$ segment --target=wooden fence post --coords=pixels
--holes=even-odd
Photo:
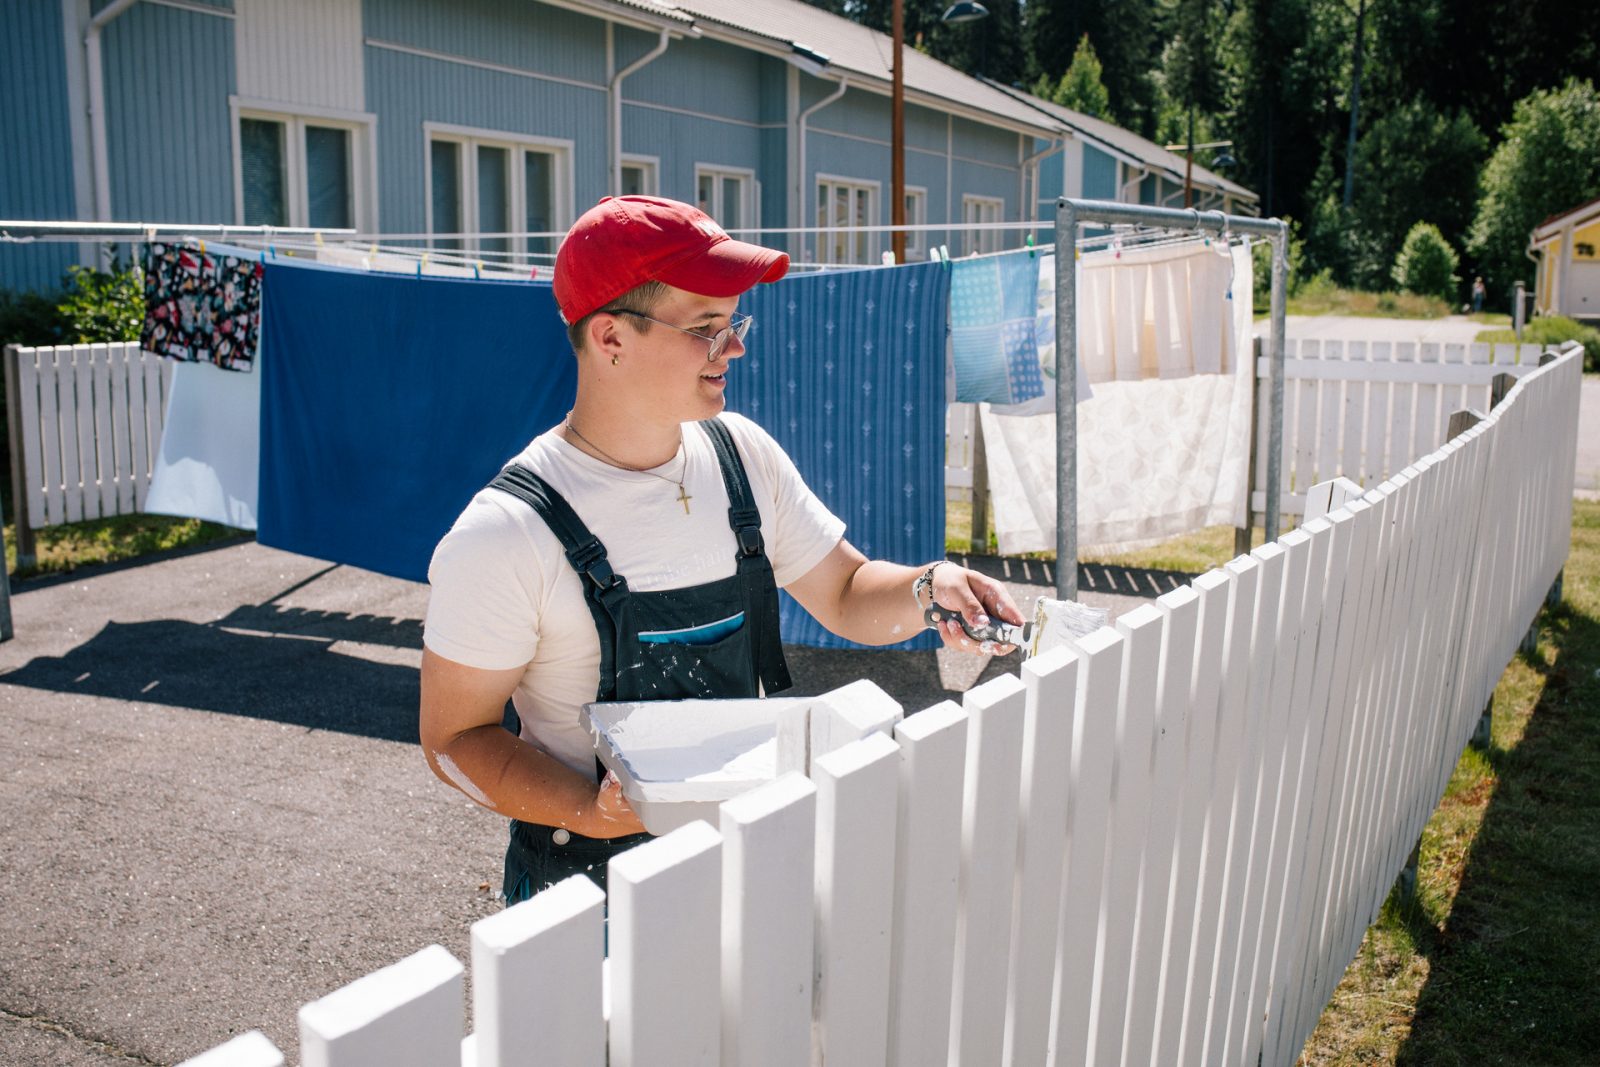
[[[1260,412],[1257,402],[1256,371],[1262,352],[1263,339],[1258,336],[1252,339],[1250,381],[1251,413],[1248,456],[1245,483],[1246,507],[1245,526],[1235,528],[1234,552],[1235,556],[1247,554],[1250,550],[1253,537],[1253,497],[1258,448],[1257,440]]]
[[[987,554],[989,537],[987,464],[983,430],[981,405],[975,405],[971,442],[971,456],[972,468],[970,552],[976,555]]]
[[[35,564],[36,548],[28,507],[23,444],[19,362],[22,357],[19,345],[6,345],[4,352],[4,369],[12,499],[18,568]]]
[[[1468,744],[1481,750],[1486,750],[1491,742],[1494,700],[1492,691]],[[1450,413],[1446,441],[1452,440],[1481,422],[1485,416],[1473,409],[1463,409]],[[1491,387],[1491,407],[1501,402],[1516,380],[1510,374],[1498,374],[1493,380]],[[1408,895],[1412,890],[1403,888],[1408,885],[1414,887],[1418,852],[1415,847],[1400,876],[1403,889]]]

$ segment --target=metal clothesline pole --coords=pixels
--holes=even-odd
[[[1222,212],[1164,208],[1105,201],[1058,198],[1056,216],[1056,446],[1058,487],[1056,597],[1073,601],[1077,595],[1077,370],[1076,232],[1080,223],[1095,222],[1194,231],[1255,234],[1269,240],[1273,249],[1271,312],[1271,353],[1270,425],[1264,515],[1265,539],[1272,541],[1278,536],[1283,422],[1283,385],[1288,241],[1286,224],[1280,220],[1227,215]],[[1250,478],[1246,478],[1247,514],[1251,504]]]

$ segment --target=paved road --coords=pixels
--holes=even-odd
[[[174,1063],[255,1027],[297,1059],[296,1011],[302,1004],[436,941],[466,960],[470,923],[495,911],[505,825],[432,778],[416,747],[417,672],[426,588],[245,543],[24,587],[12,599],[18,637],[0,648],[0,711],[7,737],[0,749],[0,799],[7,821],[0,864],[0,1064],[122,1065]],[[791,649],[791,666],[801,693],[819,693],[867,675],[912,710],[961,694],[945,690],[992,676],[1017,662],[900,651],[871,653]],[[1101,572],[1086,575],[1092,599],[1120,611],[1148,596],[1170,585]],[[1020,602],[1047,590],[1036,565],[1010,585]],[[975,561],[998,574],[999,560]]]

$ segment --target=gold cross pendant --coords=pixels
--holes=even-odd
[[[686,516],[690,513],[689,502],[692,498],[686,491],[685,487],[680,482],[679,486],[680,494],[677,500],[683,504]]]

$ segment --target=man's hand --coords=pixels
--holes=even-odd
[[[945,563],[935,568],[932,577],[932,602],[960,613],[973,628],[987,626],[993,620],[1019,625],[1025,621],[1002,583],[953,563]],[[968,652],[982,652],[995,655],[1007,655],[1016,648],[1013,644],[976,641],[968,637],[958,621],[951,619],[935,627],[947,647]]]
[[[644,827],[622,792],[621,782],[614,773],[608,771],[599,788],[594,800],[588,826],[584,829],[585,836],[601,838],[613,838],[646,831]]]

